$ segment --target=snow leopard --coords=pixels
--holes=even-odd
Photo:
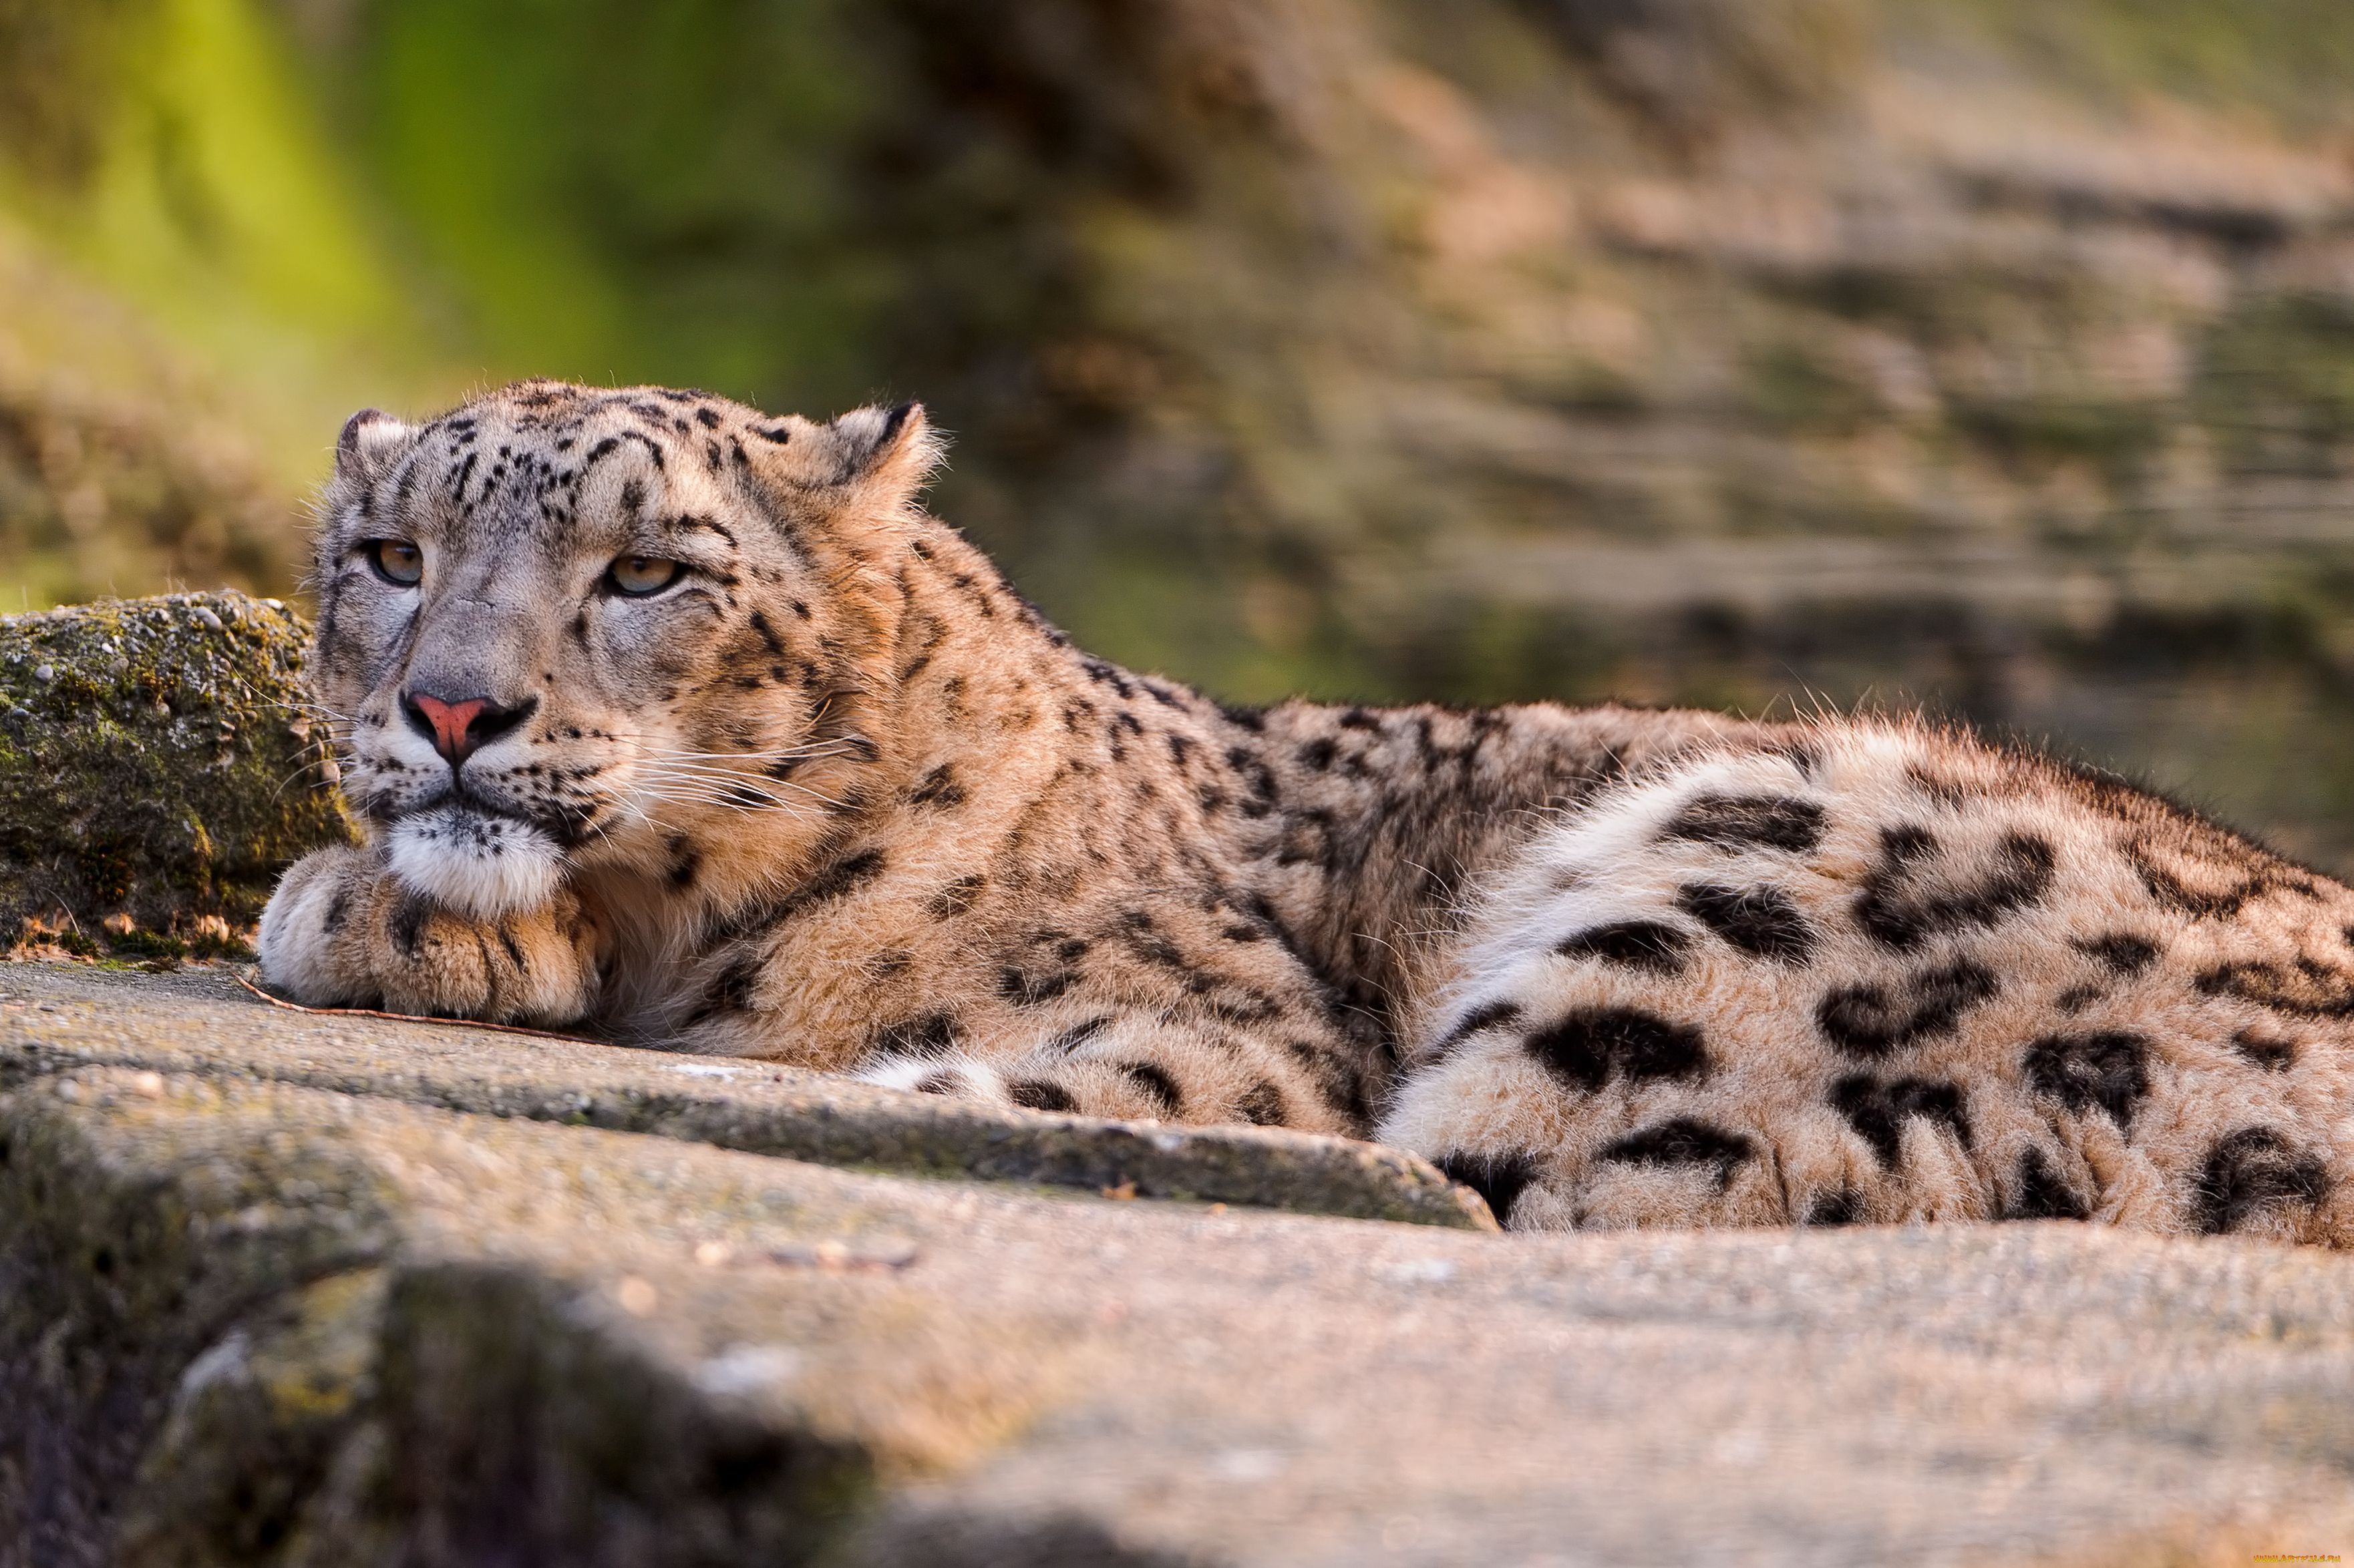
[[[366,842],[314,852],[285,873],[260,928],[265,980],[295,1001],[568,1029],[641,1046],[760,1058],[1037,1113],[1288,1128],[1395,1143],[1477,1190],[1511,1230],[2052,1219],[2345,1245],[2354,1239],[2354,890],[2111,776],[1903,715],[1771,722],[1636,706],[1230,705],[1081,650],[919,498],[943,447],[920,407],[864,408],[822,423],[688,390],[511,385],[419,424],[366,410],[345,426],[317,514],[313,682]]]

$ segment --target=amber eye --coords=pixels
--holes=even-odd
[[[625,596],[644,597],[658,593],[676,580],[684,568],[678,561],[648,556],[630,556],[617,558],[609,568],[605,577],[613,589]]]
[[[366,542],[361,547],[373,569],[385,582],[402,587],[416,586],[421,579],[423,565],[421,549],[410,542],[392,539],[378,539]]]

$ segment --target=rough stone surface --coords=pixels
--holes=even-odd
[[[95,1065],[254,1077],[447,1109],[665,1136],[794,1159],[927,1175],[1080,1187],[1495,1231],[1484,1202],[1415,1155],[1353,1140],[1248,1128],[1183,1128],[1002,1110],[941,1097],[910,1095],[776,1064],[642,1050],[455,1024],[269,1007],[217,969],[154,979],[90,969],[24,968],[0,976],[38,975],[57,1014],[34,1010],[0,1030],[0,1091],[22,1079]],[[83,1027],[83,1017],[103,1017],[104,1028]]]
[[[353,829],[329,783],[327,755],[297,705],[308,627],[286,606],[229,591],[104,602],[40,614],[0,618],[0,951],[31,938],[92,953],[106,948],[152,958],[236,950],[284,864],[309,849],[349,836]]]
[[[2245,1563],[2253,1553],[2354,1551],[2354,1258],[2222,1239],[2171,1242],[2062,1224],[1787,1234],[1509,1235],[845,1169],[669,1136],[537,1119],[521,1107],[570,1077],[591,1102],[623,1099],[629,1073],[706,1065],[508,1036],[278,1013],[199,980],[16,965],[0,981],[0,1563],[1155,1564]],[[709,1103],[819,1091],[761,1068],[693,1083]],[[855,1104],[922,1120],[932,1107],[877,1092]]]

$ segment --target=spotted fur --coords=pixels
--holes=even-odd
[[[265,971],[298,999],[592,1028],[633,1043],[764,1057],[1034,1110],[1377,1134],[1430,1156],[1515,1227],[1846,1224],[1917,1219],[2094,1219],[2160,1230],[2354,1243],[2354,892],[2144,794],[1917,724],[1852,720],[1786,726],[1612,707],[1233,709],[1076,651],[971,547],[913,501],[938,450],[919,409],[862,409],[823,426],[685,392],[524,383],[422,425],[356,416],[322,503],[315,686],[340,728],[346,785],[371,842],[310,856],[288,874],[263,922]],[[477,701],[496,719],[455,763],[426,716]],[[608,572],[633,557],[682,567],[642,597]],[[413,586],[370,564],[383,539],[421,551]]]
[[[1802,753],[1734,736],[1704,744],[1617,785],[1543,832],[1475,901],[1476,916],[1414,1020],[1415,1047],[1380,1131],[1462,1173],[1511,1172],[1511,1224],[1524,1227],[1891,1223],[1913,1220],[2091,1219],[2163,1232],[2354,1243],[2354,892],[2141,792],[1915,723],[1822,723]],[[1636,931],[1681,959],[1674,969],[1621,961],[1585,934]]]

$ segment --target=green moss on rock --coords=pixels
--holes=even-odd
[[[111,601],[0,620],[0,950],[43,938],[92,952],[101,944],[151,959],[237,954],[282,866],[309,849],[350,839],[354,829],[335,791],[325,736],[304,717],[299,683],[309,628],[283,603],[223,592]]]

